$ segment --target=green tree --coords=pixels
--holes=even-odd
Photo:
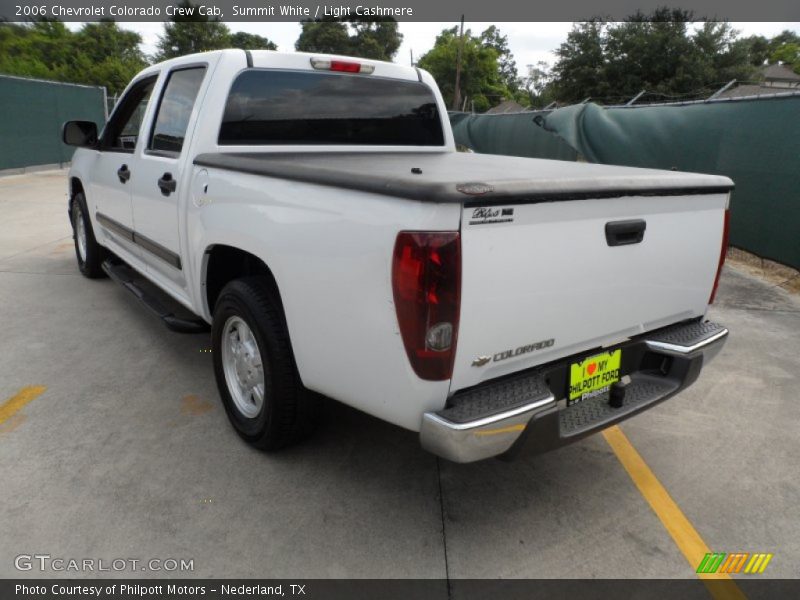
[[[796,73],[800,74],[800,44],[794,43],[784,43],[776,49],[770,56],[770,62],[775,63],[782,63],[792,68]]]
[[[141,38],[137,33],[121,29],[116,23],[107,20],[96,23],[87,23],[75,34],[58,21],[44,20],[26,24],[0,24],[0,72],[23,76],[86,84],[105,86],[111,94],[119,93],[136,73],[148,64],[140,49]]]
[[[173,16],[170,22],[164,23],[164,34],[158,38],[158,51],[154,59],[159,61],[194,53],[229,48],[237,48],[245,50],[277,50],[277,45],[265,37],[255,34],[244,32],[231,33],[228,27],[217,18],[206,15],[200,15],[198,7],[189,0],[181,0],[178,6],[195,9],[191,14],[181,14]]]
[[[398,24],[393,18],[385,17],[369,20],[359,20],[355,19],[350,21],[350,26],[354,33],[351,37],[354,55],[380,60],[391,61],[396,54],[402,42],[403,36],[399,31]]]
[[[74,46],[76,50],[76,58],[70,78],[74,80],[82,75],[82,82],[105,86],[111,95],[120,93],[137,73],[147,65],[147,60],[140,48],[142,40],[138,33],[122,29],[113,21],[105,20],[97,23],[87,23],[74,35]]]
[[[132,61],[142,64],[146,63],[146,58],[140,48],[142,41],[141,35],[133,31],[121,29],[113,20],[106,19],[95,23],[86,23],[77,33],[75,39],[78,50],[96,62],[101,62],[112,56],[122,61]]]
[[[159,61],[194,53],[225,48],[229,46],[230,38],[230,32],[227,26],[215,17],[200,15],[196,6],[188,0],[182,0],[177,5],[184,8],[194,8],[192,15],[176,15],[172,17],[170,22],[164,23],[164,34],[158,38],[156,60]]]
[[[480,36],[473,36],[468,29],[464,34],[461,73],[460,78],[461,98],[466,99],[469,107],[474,105],[476,111],[482,112],[495,105],[512,94],[502,80],[498,64],[498,55],[497,50],[484,44]],[[430,72],[436,81],[448,106],[452,103],[455,90],[455,76],[459,43],[458,26],[444,31],[437,37],[433,48],[419,59],[418,66]]]
[[[12,75],[61,80],[60,72],[69,59],[71,54],[68,42],[70,32],[63,26],[55,31],[50,22],[36,22],[27,24],[0,23],[0,72]]]
[[[750,64],[757,67],[763,65],[768,59],[770,55],[770,40],[763,36],[757,35],[753,35],[746,38],[739,39],[736,43],[744,47],[749,55]]]
[[[327,18],[322,20],[305,21],[301,22],[302,31],[295,45],[296,50],[306,52],[315,52],[329,54],[347,54],[351,53],[350,36],[347,25],[343,22],[332,18]]]
[[[726,83],[732,79],[743,81],[756,79],[759,75],[753,64],[752,48],[746,44],[742,44],[737,37],[739,33],[727,22],[705,22],[692,38],[693,45],[703,58],[706,72],[706,84],[711,82]]]
[[[277,45],[265,37],[258,35],[245,32],[237,32],[230,35],[228,45],[228,47],[246,50],[277,50]]]
[[[655,13],[652,21],[640,14],[634,15],[629,21],[609,26],[606,32],[603,75],[608,86],[603,91],[608,95],[620,94],[629,98],[642,90],[673,95],[691,91],[703,85],[702,79],[710,73],[701,73],[702,66],[698,64],[698,57],[687,34],[690,15],[681,11],[668,14]]]
[[[599,20],[575,23],[566,40],[555,52],[557,60],[553,68],[553,74],[558,97],[566,101],[579,100],[587,96],[606,96],[610,90],[605,73],[605,36],[607,25]]]
[[[31,23],[23,24],[2,23],[2,29],[6,32],[2,37],[2,52],[0,52],[0,61],[14,60],[16,64],[21,65],[28,63],[36,70],[41,70],[51,74],[53,79],[68,66],[74,58],[73,34],[62,22],[50,19],[42,19]]]
[[[769,44],[769,48],[770,54],[776,51],[781,46],[785,44],[800,44],[800,35],[790,30],[784,30],[779,34],[770,39]]]
[[[492,48],[497,52],[498,58],[498,68],[501,79],[505,85],[512,93],[516,93],[520,88],[520,80],[518,75],[516,63],[508,45],[507,36],[502,35],[496,26],[492,25],[482,33],[480,37],[483,45]]]
[[[361,19],[351,19],[347,21],[328,17],[321,19],[301,22],[302,30],[295,47],[297,51],[336,54],[391,61],[402,43],[403,35],[399,32],[397,22],[391,18]]]
[[[522,104],[532,107],[541,108],[551,103],[554,99],[552,84],[552,75],[549,64],[544,61],[540,61],[533,65],[527,65],[527,73],[520,80],[522,95],[518,96]]]
[[[115,22],[109,19],[84,24],[79,31],[73,32],[61,22],[50,18],[22,24],[0,23],[0,72],[14,75],[85,84],[105,86],[111,95],[119,94],[136,74],[148,64],[149,60],[141,50],[142,39],[138,33],[120,28]],[[242,32],[231,34],[222,23],[207,20],[194,22],[178,19],[165,27],[165,35],[161,40],[160,59],[213,48],[276,49],[276,45],[265,37]]]
[[[793,68],[796,73],[800,74],[800,35],[785,29],[782,33],[772,38],[769,42],[769,50],[768,61],[770,64],[781,63]]]
[[[560,100],[576,102],[590,96],[598,101],[617,102],[627,99],[644,90],[663,97],[679,97],[702,96],[730,79],[749,80],[756,78],[757,55],[763,52],[758,40],[742,41],[737,38],[737,32],[726,22],[706,22],[696,31],[689,27],[693,19],[692,12],[664,8],[647,15],[636,13],[624,22],[612,23],[599,20],[575,24],[566,41],[555,51],[558,58],[553,70],[557,95]]]

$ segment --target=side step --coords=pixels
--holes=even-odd
[[[195,315],[190,315],[187,310],[185,316],[176,314],[179,310],[172,310],[165,306],[165,302],[169,304],[178,304],[158,289],[147,290],[139,283],[143,278],[133,269],[119,259],[113,258],[103,262],[102,267],[111,279],[133,294],[143,305],[158,316],[170,330],[181,333],[201,333],[209,330],[209,325],[204,321]],[[147,287],[151,289],[155,287],[144,282]],[[158,296],[164,297],[164,303]]]

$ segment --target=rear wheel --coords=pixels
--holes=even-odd
[[[314,421],[314,399],[303,386],[298,375],[284,318],[278,302],[271,293],[266,279],[261,277],[249,277],[231,282],[222,290],[215,306],[212,329],[212,349],[216,381],[228,417],[238,434],[250,444],[264,450],[276,450],[299,440],[311,431]]]
[[[89,278],[98,278],[105,277],[105,273],[102,269],[102,263],[106,256],[106,250],[96,242],[91,223],[86,208],[86,202],[83,193],[78,192],[73,198],[71,205],[71,217],[75,250],[79,269],[83,275]]]

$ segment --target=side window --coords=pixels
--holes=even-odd
[[[205,67],[182,69],[171,72],[162,93],[148,145],[148,150],[173,154],[179,154],[184,141],[188,124],[197,95],[205,73]]]
[[[101,143],[101,150],[105,150],[132,153],[135,147],[145,111],[158,75],[144,79],[139,82],[121,99],[117,108],[106,126]]]

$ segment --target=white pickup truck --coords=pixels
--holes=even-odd
[[[314,420],[316,399],[321,394],[418,433],[425,449],[453,461],[467,462],[519,451],[539,452],[566,444],[644,410],[689,386],[725,342],[728,330],[703,318],[715,292],[725,254],[731,180],[720,176],[462,153],[457,153],[443,100],[432,77],[422,70],[384,62],[314,54],[227,50],[181,57],[146,68],[131,82],[100,134],[91,122],[66,122],[62,140],[77,147],[69,175],[69,210],[80,271],[90,279],[110,274],[177,330],[199,331],[210,326],[217,387],[232,425],[245,440],[262,449],[277,449],[305,436]]]

